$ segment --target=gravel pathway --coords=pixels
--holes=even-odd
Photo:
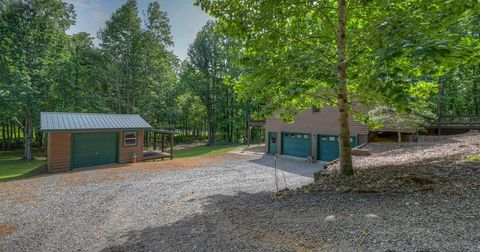
[[[274,163],[273,157],[255,155],[228,155],[138,164],[125,167],[91,170],[51,175],[25,180],[0,183],[0,251],[96,251],[127,242],[130,238],[128,233],[147,228],[171,225],[186,218],[204,213],[212,197],[231,196],[241,193],[275,192]],[[320,170],[320,165],[287,159],[278,162],[278,182],[281,189],[286,181],[288,187],[293,188],[313,182],[313,172]],[[183,235],[180,229],[176,234]]]

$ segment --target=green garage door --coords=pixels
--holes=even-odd
[[[317,158],[318,160],[327,161],[331,161],[337,159],[339,156],[339,143],[338,141],[339,137],[337,136],[322,135],[318,135],[317,142]],[[358,144],[357,143],[356,137],[350,137],[351,146],[354,147]]]
[[[282,154],[287,155],[301,157],[306,157],[311,156],[311,139],[310,134],[300,133],[282,133]]]
[[[72,169],[76,168],[100,165],[113,163],[117,162],[117,140],[118,138],[117,133],[108,132],[110,133],[85,133],[73,134],[72,141]]]

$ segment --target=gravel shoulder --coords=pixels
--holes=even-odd
[[[190,161],[144,163],[137,167],[122,167],[48,176],[34,179],[0,184],[0,250],[9,251],[257,251],[480,251],[480,162],[465,160],[469,155],[480,154],[478,134],[459,136],[432,140],[412,146],[384,145],[370,148],[377,150],[378,156],[362,157],[363,162],[370,166],[360,166],[356,158],[358,169],[355,177],[347,179],[339,178],[332,172],[313,183],[312,175],[321,165],[286,159],[278,161],[279,184],[286,181],[290,190],[280,196],[272,194],[275,189],[273,158],[254,155],[227,154]],[[437,157],[427,153],[445,153]]]

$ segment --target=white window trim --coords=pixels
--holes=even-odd
[[[137,138],[138,140],[137,133],[136,131],[125,131],[123,135],[124,137],[123,136],[124,143],[123,143],[125,147],[137,146],[138,143]],[[135,143],[133,144],[126,144],[127,140],[133,140],[131,139],[135,140]],[[133,134],[135,135],[134,139],[133,137],[127,138],[126,135],[129,134]]]

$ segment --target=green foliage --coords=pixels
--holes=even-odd
[[[231,48],[236,48],[237,43],[229,38],[220,34],[216,30],[216,22],[209,21],[197,35],[194,41],[190,46],[188,52],[188,61],[183,63],[181,75],[181,83],[185,89],[191,91],[192,95],[197,96],[205,109],[206,113],[208,136],[208,140],[209,144],[216,144],[218,132],[225,142],[240,141],[240,135],[244,136],[245,124],[249,116],[244,109],[249,107],[249,103],[239,103],[234,93],[233,88],[227,81],[239,75],[240,70],[235,67],[233,63],[236,55]]]
[[[480,98],[478,94],[480,94],[480,64],[469,64],[465,65],[462,65],[458,68],[451,71],[452,72],[447,73],[440,78],[440,93],[437,99],[437,110],[439,114],[446,115],[463,115],[467,116],[472,115],[480,115]]]
[[[397,0],[393,1],[348,1],[347,46],[348,74],[348,86],[353,103],[374,106],[378,104],[385,104],[400,111],[407,111],[420,100],[428,99],[435,91],[439,76],[446,71],[474,58],[478,53],[477,39],[469,33],[461,34],[449,31],[473,13],[478,13],[478,4],[472,0],[450,1],[441,4],[423,0],[409,1]],[[236,90],[245,97],[253,98],[254,102],[263,105],[263,115],[270,115],[279,111],[283,119],[291,121],[296,113],[312,106],[320,107],[324,104],[336,105],[336,90],[338,86],[336,75],[336,41],[337,1],[308,1],[300,3],[294,0],[279,1],[265,0],[261,1],[253,0],[238,1],[226,0],[197,0],[197,4],[219,20],[220,30],[229,36],[243,41],[242,64],[247,72],[238,79]]]
[[[368,123],[370,127],[376,129],[384,127],[393,129],[398,132],[421,130],[425,128],[428,124],[432,122],[435,116],[428,107],[419,107],[414,109],[407,112],[403,112],[386,106],[377,106],[377,107],[368,112],[369,119]]]

